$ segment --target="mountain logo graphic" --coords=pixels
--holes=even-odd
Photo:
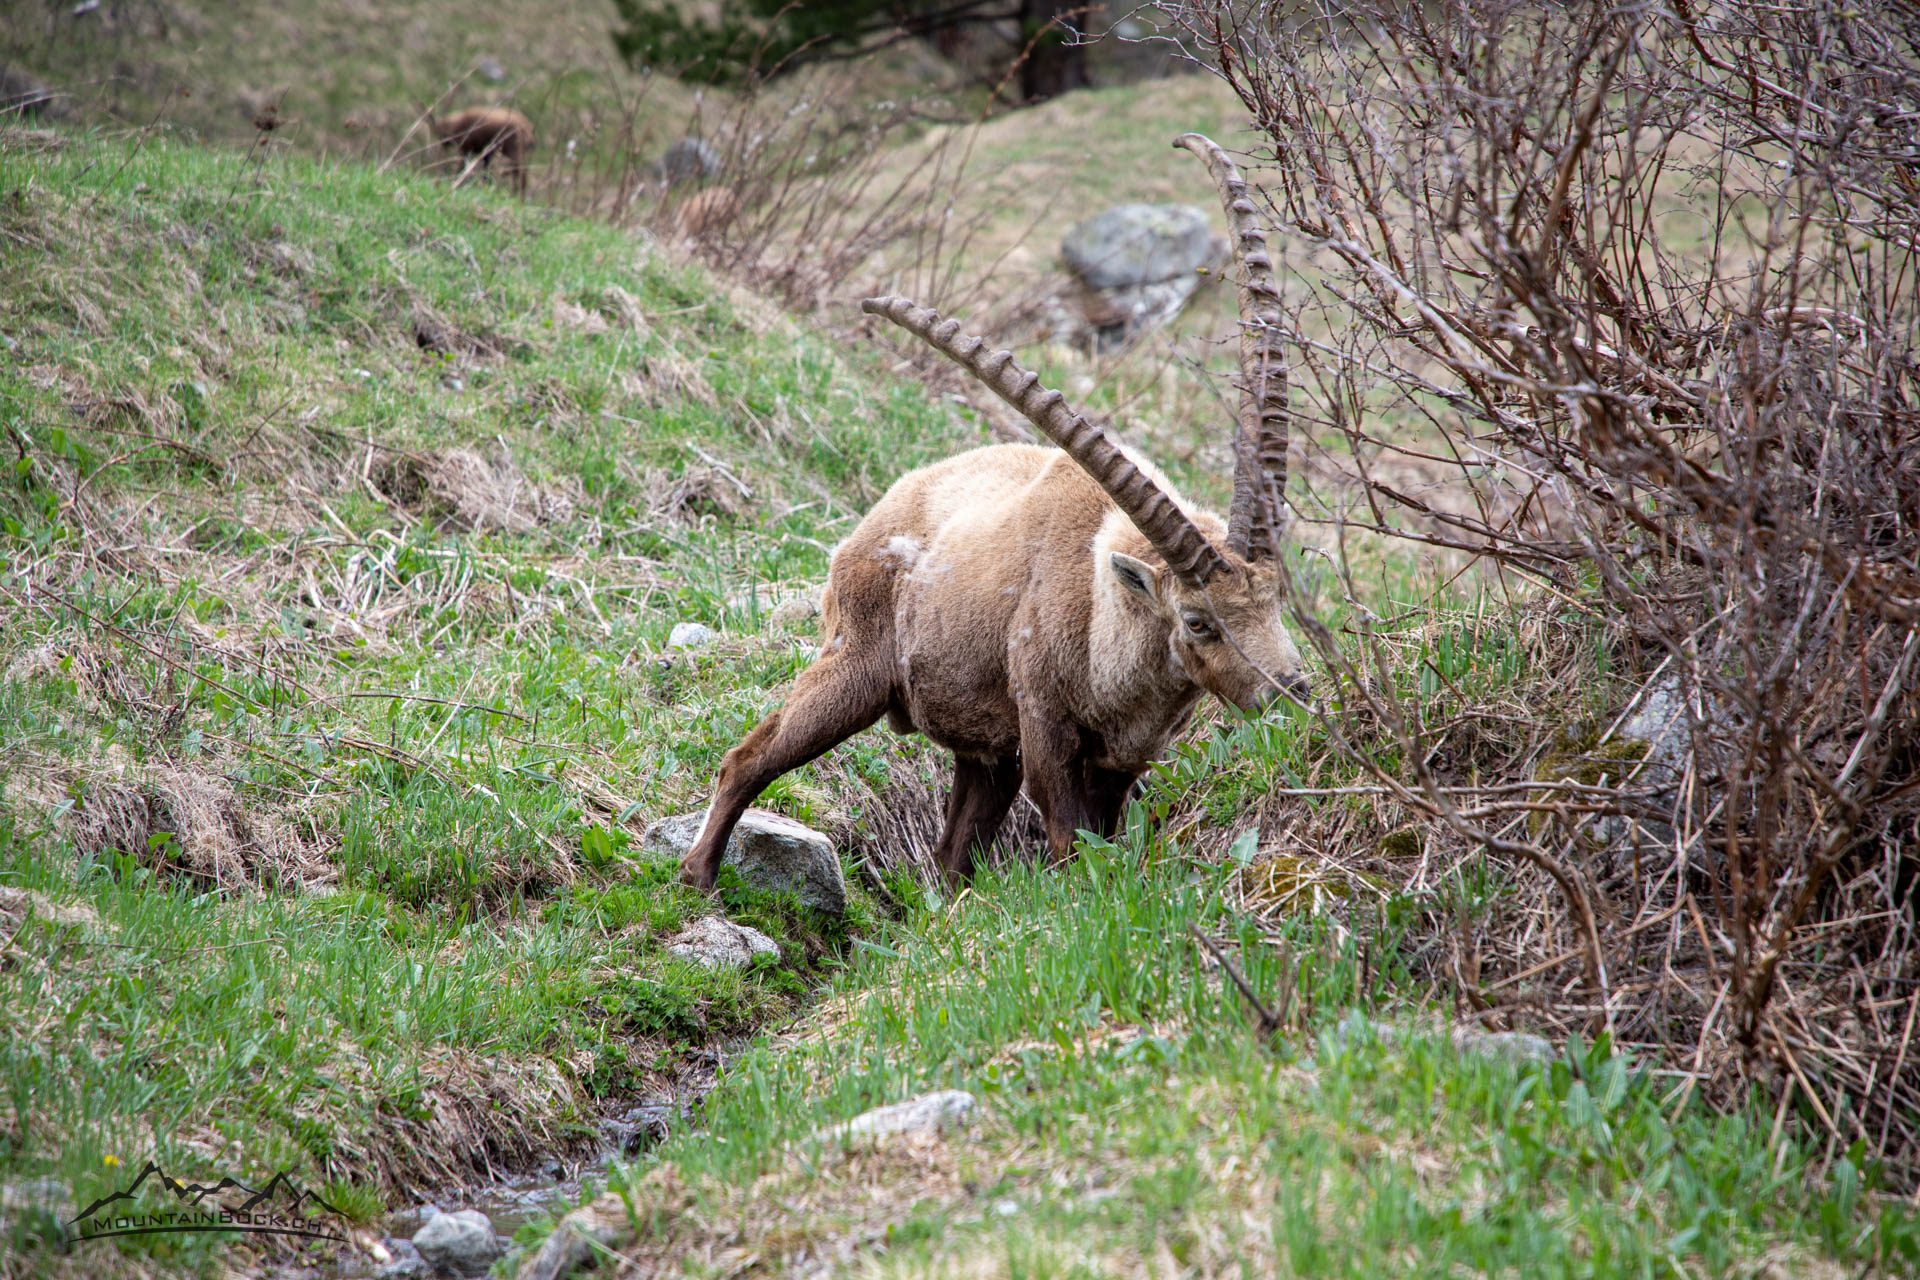
[[[284,1170],[275,1173],[265,1185],[257,1189],[227,1175],[210,1185],[174,1178],[149,1159],[128,1185],[94,1201],[67,1223],[75,1241],[115,1236],[181,1232],[227,1232],[284,1235],[345,1242],[344,1212],[313,1191],[304,1188]],[[151,1194],[143,1200],[138,1193],[150,1184],[169,1194],[175,1207],[154,1209]]]

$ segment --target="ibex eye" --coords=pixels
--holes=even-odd
[[[1215,633],[1215,628],[1207,619],[1199,615],[1188,614],[1184,618],[1185,624],[1191,634],[1198,638],[1211,638]]]

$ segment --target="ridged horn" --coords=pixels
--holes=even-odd
[[[1248,560],[1260,560],[1278,554],[1289,443],[1288,381],[1279,295],[1266,242],[1248,186],[1234,163],[1217,144],[1203,135],[1191,132],[1176,139],[1173,145],[1189,150],[1206,162],[1224,205],[1239,273],[1240,355],[1240,410],[1235,442],[1235,473],[1227,549]]]
[[[1129,458],[1108,433],[1069,408],[1059,392],[1043,387],[1037,374],[1019,367],[1009,350],[989,350],[980,337],[963,334],[958,320],[942,320],[938,313],[899,296],[864,299],[862,311],[889,319],[964,367],[1017,410],[1058,445],[1095,480],[1166,561],[1172,572],[1189,586],[1201,586],[1228,566],[1226,560],[1160,487]]]

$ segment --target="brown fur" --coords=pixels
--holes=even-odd
[[[536,143],[532,124],[524,114],[508,108],[489,107],[466,109],[444,120],[435,120],[429,115],[429,123],[445,148],[457,151],[467,161],[478,157],[482,168],[490,170],[496,155],[501,161],[501,174],[521,195],[525,195],[527,179],[526,158]]]
[[[700,241],[723,234],[739,214],[740,206],[737,194],[729,187],[714,187],[696,193],[683,200],[674,212],[673,226],[678,237]]]
[[[937,859],[949,877],[969,875],[974,846],[990,841],[1023,782],[1044,817],[1051,856],[1067,856],[1079,828],[1111,833],[1132,784],[1184,724],[1203,691],[1252,710],[1276,693],[1270,676],[1297,687],[1301,663],[1282,625],[1275,565],[1238,560],[1200,589],[1181,583],[1105,492],[1063,452],[1042,446],[1004,445],[976,450],[902,476],[833,555],[825,599],[822,655],[798,680],[790,699],[725,758],[704,832],[683,863],[683,879],[710,890],[738,815],[773,778],[814,758],[885,715],[897,731],[918,731],[955,753],[957,770]],[[1216,547],[1226,535],[1219,517],[1179,505]],[[1194,632],[1189,617],[1217,628],[1211,636]],[[1165,479],[1140,464],[1171,496]],[[1146,576],[1130,586],[1129,568]]]
[[[1246,183],[1223,150],[1198,134],[1175,141],[1207,162],[1233,230],[1243,332],[1233,525],[1187,506],[1160,474],[1070,408],[1035,375],[936,312],[899,297],[866,298],[861,310],[896,323],[964,366],[1062,448],[1009,445],[978,449],[899,479],[833,556],[824,603],[824,647],[786,702],[725,758],[703,832],[683,860],[682,880],[709,891],[738,816],[766,785],[885,716],[901,732],[918,731],[955,753],[955,781],[936,858],[949,878],[969,875],[975,845],[991,840],[1023,782],[1044,820],[1050,853],[1057,860],[1070,853],[1077,829],[1112,832],[1132,784],[1186,721],[1203,692],[1243,709],[1258,709],[1283,687],[1304,692],[1298,654],[1283,625],[1279,565],[1288,442],[1286,340],[1265,242]]]

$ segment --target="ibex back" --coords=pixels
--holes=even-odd
[[[1232,162],[1209,140],[1188,134],[1177,142],[1207,159],[1228,210],[1240,275],[1242,396],[1231,521],[1186,504],[1154,467],[1128,453],[1011,360],[902,298],[868,299],[864,309],[900,324],[969,369],[1062,447],[1006,445],[972,451],[902,476],[833,555],[825,598],[822,654],[798,679],[791,697],[725,758],[703,832],[683,862],[683,880],[709,891],[738,817],[766,785],[885,716],[897,731],[919,731],[955,754],[955,776],[936,859],[949,878],[970,875],[974,848],[991,840],[1023,783],[1043,817],[1051,857],[1066,857],[1080,828],[1111,833],[1133,784],[1186,721],[1203,692],[1244,710],[1260,708],[1283,690],[1304,692],[1298,654],[1284,627],[1278,564],[1287,442],[1286,387],[1277,295],[1250,199]]]
[[[490,170],[495,155],[501,159],[501,174],[519,194],[525,195],[527,180],[527,157],[536,144],[533,126],[525,115],[509,108],[488,107],[463,110],[443,120],[435,119],[430,110],[427,116],[428,124],[445,148],[456,151],[471,163],[476,162],[484,169]]]

